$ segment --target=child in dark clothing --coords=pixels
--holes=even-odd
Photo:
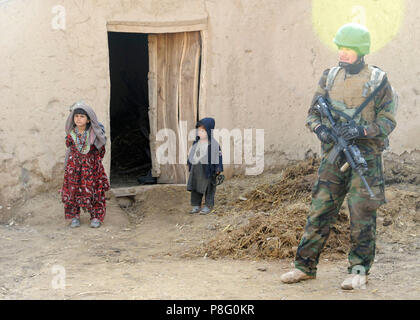
[[[197,136],[188,158],[188,165],[190,173],[187,185],[187,190],[191,192],[191,203],[192,207],[191,214],[197,213],[206,214],[210,213],[214,206],[214,201],[216,190],[216,176],[220,174],[223,170],[222,155],[221,150],[219,145],[212,135],[212,131],[215,126],[215,120],[212,118],[205,118],[196,123],[197,132]],[[205,205],[201,209],[203,194],[205,197]]]

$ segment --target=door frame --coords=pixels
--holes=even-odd
[[[201,52],[198,105],[198,117],[202,119],[202,115],[207,114],[206,105],[207,72],[208,58],[208,17],[200,19],[177,21],[162,21],[152,22],[130,21],[107,21],[107,32],[124,32],[133,33],[154,34],[173,33],[199,31],[201,40]],[[158,94],[152,90],[157,90],[157,86],[153,86],[152,89],[149,85],[149,101],[150,105],[149,112],[157,112],[156,101],[151,100]],[[157,124],[157,117],[154,116],[155,121],[150,123],[150,132],[156,132]],[[153,165],[152,170],[152,175],[156,177],[160,175],[160,171],[159,166]],[[152,153],[152,164],[157,162],[156,153]],[[152,145],[157,143],[155,138],[150,140],[150,145],[152,150]],[[149,71],[149,77],[156,77],[156,75],[151,75]],[[149,61],[149,63],[157,63],[157,61]],[[156,150],[155,146],[153,149]]]

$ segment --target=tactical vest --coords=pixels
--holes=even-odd
[[[332,113],[337,121],[347,122],[348,121],[340,112],[352,117],[355,113],[357,109],[365,100],[381,83],[386,74],[384,71],[374,66],[367,65],[357,74],[347,74],[344,69],[340,67],[335,67],[331,68],[328,74],[325,88],[328,92],[330,100],[334,109],[338,111]],[[373,99],[354,119],[357,124],[362,125],[366,125],[375,119],[375,104]]]
[[[343,68],[339,67],[334,67],[330,69],[326,80],[325,89],[327,92],[331,103],[333,107],[332,114],[336,121],[347,122],[356,114],[356,111],[359,107],[373,91],[381,85],[382,81],[387,74],[376,66],[367,65],[357,74],[347,74]],[[388,147],[388,138],[382,139],[371,138],[373,139],[363,139],[359,140],[358,144],[362,152],[369,152],[369,150],[376,152],[380,152]],[[375,120],[376,115],[375,108],[375,99],[372,99],[366,106],[361,113],[357,114],[354,120],[358,125],[368,125]],[[397,111],[398,103],[398,96],[392,86],[391,87],[395,111]],[[323,119],[321,120],[323,124],[330,126],[328,120],[325,124]]]

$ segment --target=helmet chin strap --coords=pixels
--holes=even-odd
[[[365,66],[364,57],[364,56],[358,56],[357,60],[353,63],[352,64],[345,62],[339,62],[339,66],[345,69],[346,71],[347,72],[351,74],[356,74],[360,72],[363,68]]]

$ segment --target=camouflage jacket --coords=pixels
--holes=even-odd
[[[341,123],[349,121],[334,110],[338,110],[352,116],[354,112],[365,99],[366,95],[364,88],[370,82],[372,66],[366,65],[358,74],[349,74],[343,69],[339,70],[332,85],[327,89],[327,80],[330,69],[325,70],[319,82],[310,107],[306,121],[306,125],[312,132],[320,123],[330,127],[328,119],[323,119],[320,115],[318,110],[314,107],[316,103],[316,98],[321,95],[329,98],[333,107],[332,114],[336,122]],[[388,80],[386,84],[375,97],[355,119],[356,124],[361,125],[366,129],[367,137],[355,141],[363,155],[376,154],[380,154],[388,145],[388,135],[396,128],[396,122],[395,118],[396,108],[393,91]],[[332,148],[334,144],[327,144],[321,143],[322,155],[327,154]]]

